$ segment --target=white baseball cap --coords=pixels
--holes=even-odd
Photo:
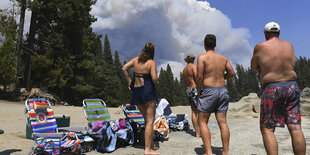
[[[278,24],[274,22],[270,22],[266,24],[264,28],[264,32],[280,32],[280,28],[279,24]]]

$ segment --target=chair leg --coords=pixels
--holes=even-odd
[[[32,154],[38,147],[40,145],[41,145],[46,138],[46,137],[42,139],[39,144],[35,145],[34,147],[29,150],[28,155]]]

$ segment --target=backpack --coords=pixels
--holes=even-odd
[[[91,137],[95,137],[93,138],[97,139],[97,145],[96,150],[99,152],[110,152],[115,151],[117,138],[110,124],[110,122],[106,121],[100,121],[93,123],[89,123],[88,133],[89,133]]]
[[[140,144],[143,145],[144,143],[144,128],[142,128],[140,124],[136,122],[134,122],[131,118],[127,117],[126,120],[131,126],[134,134],[134,143]]]

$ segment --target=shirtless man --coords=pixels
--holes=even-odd
[[[216,37],[212,34],[207,34],[204,40],[204,45],[206,53],[202,54],[198,56],[197,65],[197,83],[198,94],[200,94],[197,108],[199,111],[199,117],[198,117],[201,136],[206,150],[206,155],[212,155],[211,142],[211,138],[210,131],[207,124],[210,116],[214,111],[221,133],[222,145],[223,147],[222,154],[227,155],[228,153],[230,132],[226,122],[226,114],[228,109],[229,97],[228,92],[225,86],[225,79],[232,78],[235,74],[233,69],[230,63],[226,57],[214,51],[216,44]]]
[[[197,68],[195,64],[194,65],[195,56],[191,54],[188,54],[186,58],[184,59],[187,64],[184,69],[183,72],[183,77],[186,88],[187,88],[186,93],[188,97],[191,106],[192,114],[192,122],[196,133],[196,137],[200,137],[200,133],[198,123],[198,112],[197,108],[198,98],[198,93],[196,87],[195,80],[196,82]]]
[[[291,135],[294,154],[297,155],[305,155],[306,147],[304,136],[301,128],[300,103],[299,105],[300,93],[296,80],[297,76],[294,69],[296,58],[293,47],[290,43],[279,39],[280,27],[277,23],[271,22],[266,24],[264,30],[266,41],[258,44],[255,46],[253,56],[251,62],[251,68],[260,74],[263,85],[263,91],[261,97],[260,124],[261,133],[263,138],[265,148],[268,155],[278,155],[278,146],[276,138],[274,134],[275,127],[282,127],[286,124]]]

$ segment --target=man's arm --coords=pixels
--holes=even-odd
[[[201,94],[201,90],[203,86],[203,76],[204,68],[204,64],[202,59],[203,59],[202,55],[199,55],[197,59],[197,73],[196,84],[198,92],[198,96],[199,95]]]
[[[192,66],[192,69],[193,77],[195,84],[197,80],[196,76],[197,78],[197,67],[194,63]]]
[[[235,73],[232,66],[228,60],[225,61],[227,61],[226,64],[225,70],[226,72],[224,75],[224,79],[229,79],[235,76]]]
[[[258,59],[257,56],[258,58],[257,54],[259,49],[259,47],[257,44],[254,49],[253,55],[251,61],[251,69],[259,73],[261,72],[260,69],[258,62]]]

